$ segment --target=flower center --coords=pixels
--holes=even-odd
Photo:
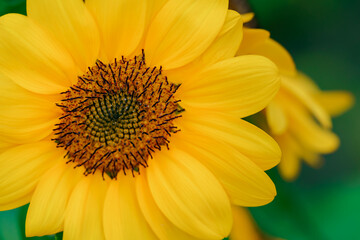
[[[70,87],[67,91],[62,93],[63,99],[56,105],[64,111],[54,131],[55,136],[54,140],[58,146],[67,150],[68,163],[72,162],[77,163],[76,167],[84,166],[85,170],[84,175],[93,174],[97,171],[101,171],[103,176],[107,174],[112,178],[116,178],[117,174],[121,171],[126,175],[128,171],[140,173],[140,166],[147,167],[147,162],[154,152],[160,150],[165,146],[169,148],[170,136],[180,130],[173,124],[175,119],[181,117],[180,113],[185,110],[178,104],[181,100],[176,100],[174,95],[180,86],[169,82],[160,69],[147,67],[145,63],[145,54],[130,59],[122,58],[107,65],[98,60],[95,66],[89,67],[87,72],[79,78],[78,83]]]

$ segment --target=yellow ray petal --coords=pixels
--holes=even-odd
[[[9,210],[8,207],[12,205],[13,208],[18,207],[24,204],[23,200],[29,199],[28,197],[32,194],[41,176],[51,167],[61,161],[64,153],[62,150],[56,149],[55,143],[48,141],[43,141],[41,142],[33,143],[17,146],[9,149],[0,154],[0,210]],[[9,204],[16,201],[17,205]]]
[[[41,95],[33,93],[22,88],[10,80],[3,76],[0,76],[1,81],[0,86],[0,138],[2,142],[17,144],[39,141],[51,134],[58,117],[60,116],[61,112],[55,105],[56,97],[49,97],[49,95]]]
[[[297,83],[304,89],[306,89],[306,91],[313,94],[314,93],[321,91],[321,90],[312,79],[303,73],[301,72],[297,72],[297,75],[300,76],[296,78]]]
[[[250,22],[254,17],[256,15],[252,12],[248,12],[250,13],[241,14],[244,24],[245,23]]]
[[[191,76],[191,80],[186,81],[179,89],[179,95],[182,101],[182,107],[187,108],[208,109],[214,111],[227,112],[231,112],[235,114],[239,117],[244,117],[255,113],[263,109],[275,95],[279,89],[280,83],[277,73],[277,68],[272,62],[265,58],[260,56],[247,56],[242,56],[222,61],[202,70],[198,75]]]
[[[323,153],[329,153],[334,151],[338,148],[339,144],[339,140],[337,136],[329,130],[323,128],[318,125],[306,111],[299,106],[293,105],[289,99],[287,103],[284,102],[283,105],[288,113],[289,119],[289,128],[290,132],[294,134],[305,147],[312,151]]]
[[[301,75],[297,75],[294,79],[283,76],[282,77],[282,90],[279,91],[286,91],[286,93],[297,99],[300,103],[307,107],[307,108],[322,125],[323,127],[327,128],[331,128],[332,126],[331,119],[329,115],[321,105],[317,103],[317,102],[306,89],[303,88],[296,82],[297,78],[301,78]]]
[[[59,121],[56,119],[50,120],[46,122],[43,121],[43,119],[35,119],[37,118],[30,119],[26,118],[22,118],[17,119],[13,117],[9,118],[0,115],[1,120],[0,123],[0,140],[8,143],[15,144],[22,144],[42,140],[49,136],[52,132],[53,126]],[[24,109],[20,108],[18,113],[13,109],[6,112],[10,115],[19,116],[19,112],[25,114],[30,112],[33,114],[34,112],[29,108]]]
[[[288,150],[298,161],[302,160],[310,166],[314,168],[320,168],[322,165],[324,159],[323,159],[319,153],[308,148],[304,145],[297,138],[296,140],[296,136],[292,136],[292,135],[288,133],[278,137],[276,139],[278,140],[283,151]],[[293,177],[290,177],[291,180],[293,180],[297,177],[298,173],[297,172],[300,172],[300,166],[299,166],[297,171],[293,170],[295,173]],[[301,164],[299,163],[301,162],[297,163],[295,164]]]
[[[206,239],[221,239],[227,236],[231,230],[232,220],[230,202],[224,190],[214,175],[194,158],[182,151],[172,148],[171,151],[163,152],[154,156],[157,161],[153,161],[147,170],[148,182],[153,198],[164,215],[176,226],[182,230],[196,237]]]
[[[135,51],[133,51],[133,55],[140,55],[142,54],[142,50],[145,49],[145,42],[148,31],[151,24],[153,20],[162,8],[167,2],[169,0],[146,0],[147,2],[147,10],[144,30],[142,39],[141,39],[140,43]]]
[[[13,144],[1,141],[0,142],[0,154],[5,151],[9,148],[16,146],[18,144]]]
[[[251,54],[260,55],[268,58],[275,63],[278,67],[280,71],[280,72],[293,75],[296,73],[296,69],[295,64],[291,56],[287,50],[282,46],[278,43],[272,39],[269,38],[264,41],[263,44],[258,44],[252,47],[250,52]],[[244,34],[244,40],[246,37],[245,32]]]
[[[288,181],[292,181],[296,179],[298,176],[300,171],[301,165],[299,153],[300,149],[298,145],[297,143],[296,145],[295,139],[288,134],[276,138],[282,150],[283,156],[282,154],[282,159],[279,164],[278,167],[279,172],[284,180]]]
[[[276,135],[282,134],[287,128],[288,121],[285,113],[281,107],[281,105],[279,104],[274,100],[269,103],[269,104],[266,108],[266,116],[267,122],[272,133]]]
[[[266,204],[272,201],[276,194],[276,190],[274,184],[264,171],[257,166],[249,159],[234,148],[220,141],[207,137],[188,134],[182,134],[174,141],[172,141],[175,146],[192,155],[197,159],[212,172],[224,187],[230,197],[232,204],[243,206],[258,206]]]
[[[323,92],[314,93],[314,97],[319,104],[324,108],[326,112],[332,116],[337,116],[342,114],[352,107],[354,104],[355,100],[354,96],[350,92],[344,91],[321,91]]]
[[[195,75],[198,71],[206,66],[211,65],[218,62],[235,56],[237,50],[241,42],[242,36],[242,25],[243,25],[241,17],[236,11],[229,10],[227,14],[225,22],[221,29],[219,34],[209,47],[205,52],[193,61],[186,65],[180,68],[173,69],[166,71],[165,69],[165,75],[168,76],[169,80],[173,82],[179,83],[183,83],[184,81],[191,80],[188,76]]]
[[[252,54],[253,49],[260,45],[264,44],[269,37],[270,37],[270,33],[268,31],[261,29],[244,28],[243,33],[243,39],[239,49],[237,55]]]
[[[20,102],[29,102],[38,101],[38,105],[50,105],[53,107],[55,103],[59,101],[61,96],[60,94],[48,95],[39,94],[29,91],[22,87],[17,84],[9,78],[5,76],[2,74],[0,74],[0,105],[3,104],[17,104]]]
[[[226,17],[225,22],[220,31],[219,34],[215,40],[210,46],[200,57],[197,61],[201,62],[202,66],[210,65],[229,58],[234,57],[241,43],[242,38],[243,34],[242,35],[243,30],[242,26],[243,24],[241,16],[236,11],[228,10]]]
[[[137,48],[143,36],[146,23],[145,23],[147,11],[148,0],[110,0],[106,1],[100,0],[87,0],[86,5],[92,13],[99,27],[102,41],[101,51],[103,51],[109,61],[113,61],[114,58],[123,56],[127,57]]]
[[[29,203],[31,199],[32,195],[32,192],[28,194],[25,194],[22,196],[5,203],[0,203],[0,211],[5,211],[17,208],[25,205]]]
[[[147,0],[148,2],[148,18],[147,22],[151,22],[153,19],[158,13],[168,0]]]
[[[77,183],[81,179],[82,173],[80,170],[74,170],[71,165],[65,164],[65,161],[62,161],[44,174],[38,184],[31,199],[30,205],[27,213],[26,222],[26,236],[39,236],[55,234],[55,233],[63,231],[64,215],[65,210],[72,191]]]
[[[49,94],[58,93],[67,89],[71,84],[71,80],[76,77],[77,73],[74,62],[68,53],[32,21],[27,17],[17,14],[8,14],[0,18],[0,72],[12,79],[16,83],[25,88],[36,93]]]
[[[156,234],[159,240],[165,240],[169,239],[174,240],[185,240],[183,239],[192,240],[199,240],[192,236],[181,230],[171,223],[170,220],[165,217],[157,206],[151,194],[147,181],[146,177],[144,173],[136,178],[136,185],[137,195],[140,207],[148,223]]]
[[[105,240],[103,228],[103,216],[104,198],[107,188],[107,183],[102,180],[101,173],[84,177],[82,179],[76,186],[71,195],[65,212],[64,229],[64,234],[63,239],[65,240],[84,239]]]
[[[303,159],[305,163],[314,168],[318,168],[322,167],[324,163],[324,159],[321,155],[314,152],[310,151],[306,149],[303,149],[302,152],[302,159]]]
[[[135,185],[135,179],[131,176],[123,176],[122,173],[118,180],[111,182],[106,195],[104,209],[104,227],[105,235],[107,240],[130,239],[138,239],[155,240],[157,239],[147,223],[144,216],[142,214],[137,201]]]
[[[178,123],[179,127],[185,132],[194,133],[206,136],[223,141],[235,147],[238,151],[246,156],[262,169],[267,170],[273,167],[279,163],[281,155],[280,148],[273,138],[257,127],[243,120],[227,115],[204,112],[200,112],[193,114],[186,112],[183,115],[183,121]]]
[[[36,22],[59,41],[68,51],[73,57],[75,61],[81,70],[85,71],[87,67],[93,65],[98,56],[100,43],[98,30],[95,22],[82,0],[27,0],[27,15]]]
[[[338,136],[329,130],[321,129],[316,123],[312,123],[309,121],[297,126],[300,128],[292,128],[292,131],[306,147],[313,151],[325,154],[334,152],[339,146],[340,142]],[[301,127],[304,127],[304,131],[300,131]]]
[[[259,231],[256,227],[256,224],[248,210],[244,208],[237,207],[233,207],[234,224],[230,235],[230,239],[233,240],[262,240],[264,239],[260,236]]]
[[[151,25],[146,40],[145,49],[149,65],[162,65],[166,70],[183,66],[198,57],[211,43],[215,39],[221,28],[224,22],[227,11],[228,1],[224,0],[200,0],[196,1],[190,0],[169,0],[160,11],[154,19]]]

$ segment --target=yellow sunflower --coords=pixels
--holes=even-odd
[[[279,68],[281,79],[281,85],[280,90],[264,111],[269,132],[279,144],[282,151],[282,159],[278,167],[281,175],[284,179],[289,181],[293,180],[298,176],[300,169],[302,160],[312,167],[320,167],[322,162],[321,154],[325,154],[333,152],[339,147],[339,140],[337,135],[332,132],[331,116],[335,116],[344,112],[352,106],[353,102],[353,97],[351,93],[344,91],[321,91],[310,78],[297,71],[292,58],[288,52],[277,42],[269,38],[270,34],[266,30],[245,28],[243,40],[237,55],[252,54],[262,55],[272,60]],[[249,21],[254,16],[251,14],[246,14],[243,21]]]
[[[11,14],[0,17],[0,140],[0,210],[12,209],[30,202],[26,223],[26,236],[48,235],[64,230],[64,240],[93,239],[222,239],[230,233],[233,219],[230,205],[257,206],[270,202],[276,194],[274,185],[264,171],[276,165],[280,159],[280,149],[274,140],[263,131],[241,119],[264,108],[276,93],[279,87],[277,68],[270,60],[261,56],[235,56],[243,35],[242,20],[238,13],[228,10],[228,0],[85,0],[27,0],[27,16]]]

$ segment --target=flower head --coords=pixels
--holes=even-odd
[[[322,162],[321,154],[326,154],[335,151],[339,145],[339,139],[332,131],[331,116],[341,114],[351,107],[353,101],[353,97],[351,93],[344,91],[321,91],[310,78],[297,71],[291,56],[280,44],[269,38],[269,33],[261,29],[247,29],[244,29],[244,39],[237,55],[250,54],[255,54],[264,56],[272,60],[279,68],[281,79],[281,87],[275,98],[269,104],[263,112],[266,116],[267,130],[280,145],[282,152],[282,159],[279,165],[279,170],[284,179],[289,180],[293,180],[299,175],[301,159],[311,166],[316,167],[320,166]],[[249,21],[253,15],[247,15]]]
[[[254,207],[270,202],[276,194],[274,185],[264,171],[276,165],[280,157],[280,151],[275,141],[260,129],[240,119],[261,110],[277,92],[279,85],[276,66],[266,58],[259,56],[234,57],[243,35],[241,15],[227,9],[228,0],[155,0],[85,0],[27,0],[28,17],[11,13],[0,18],[1,121],[0,126],[1,151],[0,158],[0,210],[7,210],[30,202],[26,223],[27,236],[44,235],[64,231],[64,239],[222,239],[230,233],[232,222],[231,204]]]

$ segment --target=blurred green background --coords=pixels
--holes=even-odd
[[[277,186],[278,195],[272,203],[266,206],[250,209],[260,228],[266,233],[270,235],[292,240],[319,240],[360,239],[359,216],[360,212],[360,109],[357,103],[349,112],[344,115],[334,119],[334,130],[341,138],[342,144],[339,150],[334,154],[325,156],[325,165],[319,171],[304,166],[299,178],[294,183],[284,183],[275,169],[268,171]],[[250,5],[255,13],[259,26],[270,31],[273,38],[285,46],[293,56],[299,70],[303,71],[314,79],[323,90],[340,89],[352,91],[357,99],[360,99],[360,35],[360,1],[350,0],[249,0]],[[22,208],[0,213],[0,240],[19,240],[24,239],[24,225],[26,210],[26,206]],[[0,15],[10,12],[16,12],[25,14],[25,0],[0,0]],[[60,239],[61,235],[32,239]]]
[[[359,217],[360,212],[360,109],[357,103],[349,112],[333,120],[334,126],[334,132],[340,136],[341,142],[340,149],[333,154],[325,156],[325,164],[319,171],[304,166],[299,179],[292,183],[284,183],[275,170],[269,172],[277,187],[278,195],[272,203],[263,207],[250,209],[253,215],[262,230],[271,235],[292,240],[303,239],[316,240],[360,239]],[[270,31],[273,38],[278,41],[288,49],[294,58],[298,69],[312,77],[322,89],[330,90],[335,89],[342,89],[352,91],[356,98],[360,100],[360,14],[360,2],[351,0],[249,0],[250,5],[255,13],[259,26]]]

